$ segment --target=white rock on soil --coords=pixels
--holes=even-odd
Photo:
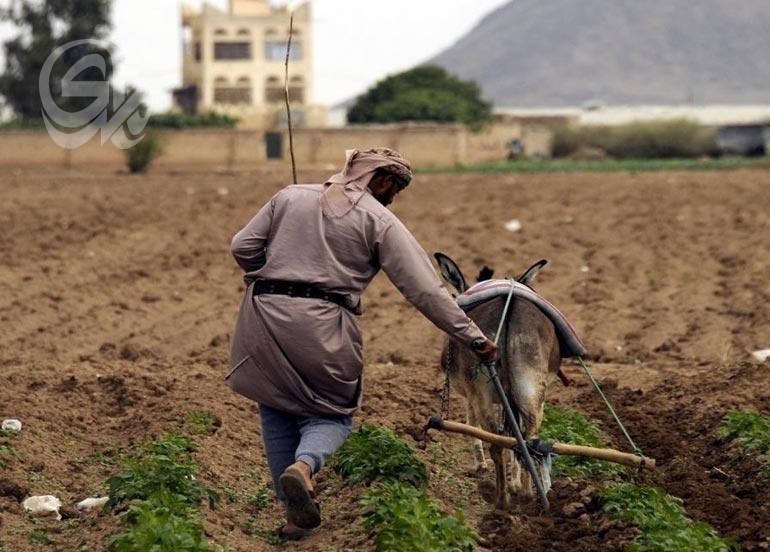
[[[3,420],[1,428],[4,430],[10,430],[18,432],[22,430],[22,424],[20,420],[14,419],[7,419]]]
[[[770,358],[770,349],[761,349],[763,350],[758,350],[753,352],[752,355],[753,357],[762,362],[763,362],[769,358]]]
[[[580,272],[584,273],[588,273],[590,271],[590,267],[586,265],[584,265],[580,267]]]
[[[519,231],[522,227],[522,225],[520,221],[516,219],[511,219],[505,223],[505,229],[511,232],[515,232]]]
[[[226,196],[229,194],[229,190],[228,189],[224,187],[221,187],[217,189],[217,192],[219,196]]]
[[[76,504],[76,508],[81,511],[89,511],[93,509],[102,508],[109,500],[109,496],[105,497],[93,497],[87,498]]]
[[[21,503],[24,510],[33,515],[38,516],[43,516],[55,514],[57,520],[61,520],[61,516],[59,512],[61,505],[61,501],[53,495],[43,495],[41,496],[33,496],[26,499]]]

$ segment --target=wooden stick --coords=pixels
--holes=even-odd
[[[654,469],[657,463],[654,459],[611,449],[603,449],[585,446],[567,444],[554,442],[552,451],[557,454],[586,457],[644,469]],[[437,417],[432,417],[428,423],[428,429],[437,429],[449,432],[461,434],[488,442],[505,448],[516,449],[518,445],[516,439],[496,434],[462,423],[443,420]]]
[[[289,63],[292,39],[293,31],[293,19],[294,15],[293,10],[290,13],[289,36],[287,46],[285,64],[285,102],[286,106],[290,153],[292,165],[293,180],[294,184],[298,183],[294,149],[292,123],[289,92]]]

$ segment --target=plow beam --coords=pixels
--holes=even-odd
[[[550,448],[554,453],[562,455],[577,456],[611,462],[633,467],[652,470],[656,467],[655,459],[612,449],[598,448],[554,442],[550,444]],[[427,429],[435,429],[460,434],[479,439],[486,442],[514,450],[518,448],[518,441],[514,438],[489,432],[479,428],[458,422],[446,421],[439,417],[433,416],[428,422]]]

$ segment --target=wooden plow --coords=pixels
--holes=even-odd
[[[640,469],[654,470],[656,466],[655,459],[631,453],[627,453],[613,449],[599,448],[546,441],[532,440],[527,442],[527,448],[541,454],[555,453],[559,455],[578,456],[616,463]],[[510,449],[519,450],[519,443],[515,438],[496,434],[462,423],[444,420],[440,417],[435,416],[430,418],[426,426],[426,435],[428,430],[433,429],[460,434]]]

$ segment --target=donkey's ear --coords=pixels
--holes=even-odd
[[[485,265],[480,271],[477,277],[477,282],[480,282],[490,280],[494,274],[494,269],[491,268]]]
[[[541,269],[548,264],[548,260],[542,259],[534,264],[518,277],[515,280],[525,285],[530,286]]]
[[[462,294],[468,287],[461,271],[455,262],[451,258],[444,254],[437,251],[434,256],[439,266],[440,272],[443,278],[456,289]]]

